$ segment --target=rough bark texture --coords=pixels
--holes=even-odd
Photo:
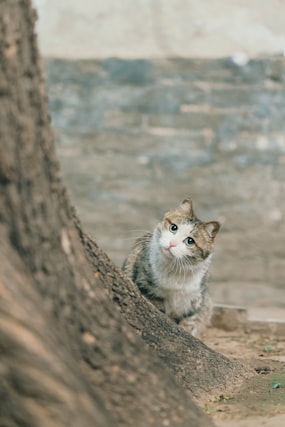
[[[88,236],[84,234],[83,239],[87,254],[97,277],[104,277],[104,285],[112,298],[119,306],[121,311],[128,322],[165,363],[167,367],[175,376],[177,382],[190,391],[193,396],[200,399],[211,394],[221,393],[234,386],[246,376],[250,374],[249,370],[242,366],[213,351],[201,342],[179,327],[165,315],[155,309],[151,303],[141,295],[134,284],[124,276],[122,272],[115,267],[108,258]],[[102,260],[98,265],[97,259]]]
[[[0,0],[0,237],[1,241],[0,284],[0,368],[1,374],[0,397],[0,424],[12,426],[120,426],[211,426],[211,422],[193,403],[188,392],[181,388],[155,353],[175,375],[178,382],[197,396],[202,392],[225,387],[228,383],[241,378],[245,373],[244,368],[211,351],[201,343],[179,329],[158,312],[138,293],[136,289],[113,265],[96,245],[83,232],[60,179],[46,104],[45,92],[33,28],[34,17],[29,0]]]

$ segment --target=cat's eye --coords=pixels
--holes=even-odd
[[[170,224],[169,228],[170,232],[175,233],[176,233],[177,229],[178,231],[178,226],[175,224]]]
[[[195,243],[194,239],[190,237],[187,237],[184,241],[187,247],[188,245],[189,247],[194,245]]]

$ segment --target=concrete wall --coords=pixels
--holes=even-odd
[[[84,225],[119,266],[136,238],[145,231],[151,230],[164,212],[176,206],[188,195],[192,196],[197,216],[204,220],[219,219],[223,225],[217,244],[211,278],[211,291],[216,301],[227,303],[261,306],[276,305],[284,307],[285,259],[284,235],[285,231],[285,85],[284,58],[278,57],[253,60],[241,68],[227,59],[215,60],[177,59],[128,61],[111,59],[100,61],[51,61],[46,63],[51,111],[63,173]]]
[[[58,59],[45,62],[51,115],[63,174],[84,226],[119,266],[135,239],[145,231],[151,230],[163,213],[176,205],[186,196],[192,196],[197,215],[202,219],[219,219],[223,225],[218,241],[211,275],[211,292],[217,302],[256,306],[284,306],[285,258],[284,234],[285,230],[285,110],[284,33],[285,2],[277,0],[204,0],[199,2],[192,0],[106,0],[99,2],[91,0],[33,0],[39,11],[38,33],[42,55]],[[85,62],[78,58],[93,58]],[[272,56],[277,52],[283,55]]]
[[[86,0],[32,0],[39,13],[38,31],[40,45],[43,55],[51,57],[72,58],[103,58],[112,57],[135,58],[188,57],[218,57],[229,56],[241,51],[250,56],[261,54],[283,53],[285,48],[285,2],[278,0],[172,0],[168,1],[158,0],[106,0],[102,1]]]

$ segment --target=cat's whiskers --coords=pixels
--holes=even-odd
[[[176,258],[172,258],[174,259],[171,262],[167,262],[166,267],[167,273],[170,275],[176,274],[177,271]]]
[[[186,280],[186,277],[189,276],[189,273],[190,271],[192,275],[194,271],[193,265],[191,261],[188,257],[185,256],[179,259],[179,260],[181,268],[182,272],[183,270],[184,280]]]
[[[181,270],[183,270],[183,266],[181,262],[181,259],[180,258],[176,258],[175,261],[176,269],[175,274],[176,272],[177,276],[180,276],[181,274]]]
[[[183,259],[179,258],[177,258],[177,272],[178,276],[179,276],[183,275],[184,281],[186,278],[186,274],[183,262]]]
[[[183,276],[184,281],[185,280],[187,275],[187,270],[185,267],[182,257],[175,257],[173,261],[171,271],[170,271],[174,276],[179,277]]]

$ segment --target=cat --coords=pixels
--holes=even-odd
[[[146,297],[157,307],[182,327],[189,331],[193,336],[199,336],[205,327],[209,325],[212,305],[207,286],[208,271],[213,251],[215,237],[221,227],[218,221],[202,222],[195,216],[191,199],[187,198],[174,210],[166,213],[162,221],[158,223],[153,232],[148,233],[137,240],[133,248],[123,264],[122,268],[125,274],[136,283],[142,294]]]

